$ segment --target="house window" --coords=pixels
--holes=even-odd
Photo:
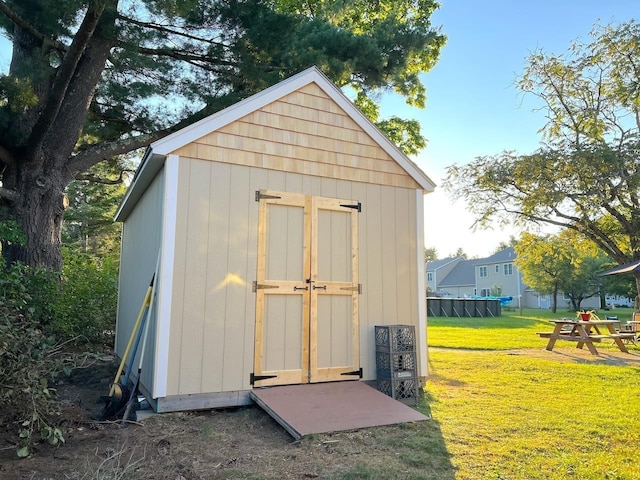
[[[513,264],[509,263],[503,265],[504,269],[504,275],[507,276],[513,275]]]
[[[428,282],[432,282],[433,280],[433,272],[427,272],[427,280]]]
[[[480,266],[479,269],[479,274],[480,278],[484,278],[488,276],[487,270],[487,266]]]
[[[482,297],[486,297],[490,295],[490,290],[488,289],[483,289],[485,288],[481,289],[481,293],[480,296]]]
[[[498,264],[496,264],[495,267],[495,273],[499,273],[500,269]]]

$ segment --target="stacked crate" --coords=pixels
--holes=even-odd
[[[377,384],[378,390],[406,404],[417,404],[419,384],[417,374],[417,363],[415,333],[414,326],[410,325],[375,326]]]

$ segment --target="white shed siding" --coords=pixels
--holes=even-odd
[[[152,276],[155,270],[161,242],[161,237],[164,184],[164,174],[162,170],[152,182],[144,193],[133,211],[123,224],[121,260],[119,279],[120,285],[118,299],[118,312],[115,350],[118,355],[122,357],[138,315]],[[145,368],[143,372],[143,378],[149,387],[152,377],[153,341],[148,341],[145,356]],[[155,321],[150,321],[149,339],[153,339],[155,335]]]

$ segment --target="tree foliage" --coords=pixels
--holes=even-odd
[[[133,171],[133,161],[118,157],[93,166],[77,180],[73,180],[66,188],[66,193],[69,200],[69,207],[65,214],[65,220],[63,225],[62,238],[64,245],[95,255],[108,255],[114,253],[119,253],[120,237],[120,226],[113,221],[116,210],[126,192],[126,185],[122,180],[128,178]]]
[[[437,249],[434,247],[426,248],[425,246],[424,253],[424,261],[426,262],[438,260],[438,256]]]
[[[333,82],[354,92],[356,103],[370,113],[407,152],[415,152],[425,144],[415,121],[398,119],[379,119],[372,108],[378,95],[389,90],[404,97],[411,106],[423,107],[427,96],[419,75],[434,66],[445,38],[430,25],[430,17],[438,5],[433,0],[355,0],[294,2],[289,0],[143,0],[132,2],[113,0],[82,1],[78,0],[0,0],[0,27],[13,46],[10,69],[0,76],[0,193],[1,219],[15,220],[27,237],[25,246],[3,244],[3,255],[8,260],[61,269],[60,241],[62,221],[67,202],[63,191],[72,180],[82,178],[90,168],[102,161],[122,155],[234,103],[312,65],[317,65]]]
[[[558,294],[562,293],[568,297],[574,310],[579,310],[583,300],[601,293],[601,280],[598,274],[602,272],[610,262],[593,244],[572,230],[565,230],[556,235],[537,236],[529,233],[524,233],[515,247],[517,258],[515,262],[523,275],[523,281],[539,293],[552,295],[552,311],[556,313],[558,306]]]
[[[548,120],[542,131],[545,144],[533,154],[522,155],[510,152],[478,158],[468,165],[453,165],[448,168],[445,186],[454,198],[464,199],[482,227],[495,221],[523,225],[551,225],[576,231],[597,245],[603,253],[621,264],[640,259],[640,126],[640,26],[634,20],[615,26],[594,26],[591,43],[575,42],[566,55],[549,55],[539,50],[529,57],[529,64],[518,85],[521,90],[538,97]],[[640,290],[640,275],[635,280]]]

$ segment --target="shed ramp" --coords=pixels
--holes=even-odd
[[[250,397],[296,439],[312,434],[354,430],[363,428],[428,420],[430,418],[360,381],[346,381],[256,388],[250,392]]]

